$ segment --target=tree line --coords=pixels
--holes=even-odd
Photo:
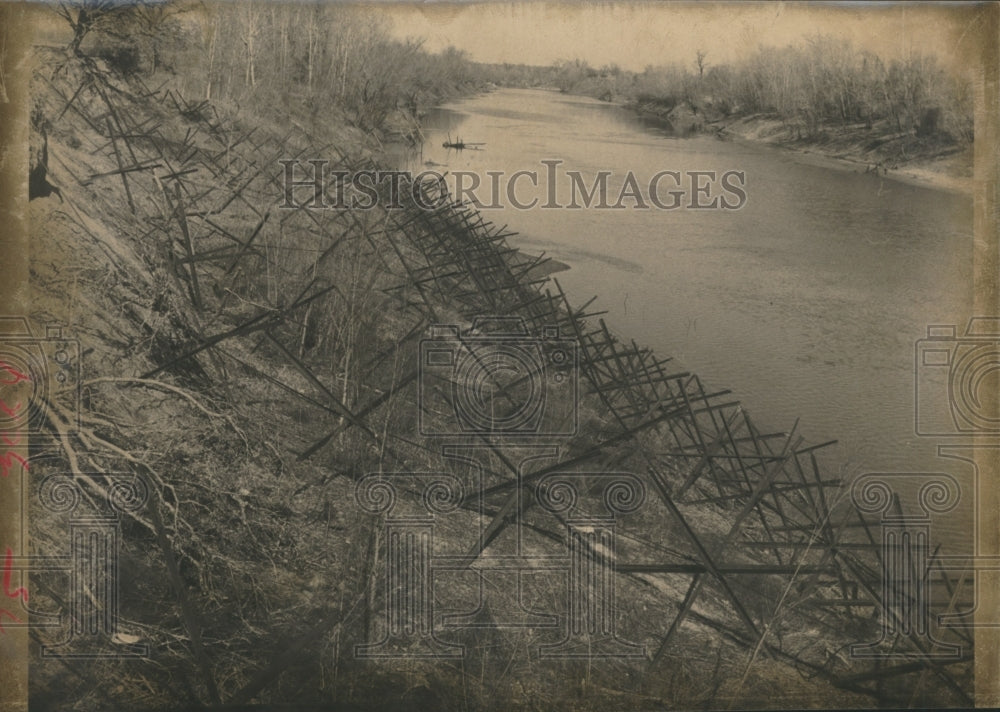
[[[159,72],[175,73],[186,95],[210,100],[283,107],[299,105],[317,115],[342,116],[348,123],[366,131],[383,130],[393,122],[415,122],[422,107],[428,107],[483,85],[483,70],[454,47],[434,54],[424,49],[421,40],[393,38],[386,21],[369,8],[341,3],[305,2],[175,3],[152,0],[125,5],[113,0],[78,0],[61,5],[59,11],[74,31],[70,49],[100,54],[122,72],[149,75]]]
[[[187,94],[213,100],[248,102],[280,107],[296,105],[317,115],[340,114],[350,124],[370,133],[401,123],[416,134],[421,109],[494,85],[524,87],[551,86],[565,92],[636,104],[665,114],[680,104],[710,121],[761,114],[774,115],[804,138],[817,138],[830,126],[872,129],[930,137],[942,142],[971,143],[973,136],[973,99],[970,81],[946,70],[934,56],[915,52],[903,58],[885,59],[872,51],[859,51],[848,41],[820,34],[782,48],[762,46],[738,63],[716,64],[709,53],[699,50],[689,62],[647,67],[639,73],[612,64],[597,68],[580,59],[561,61],[545,68],[520,64],[478,64],[454,47],[432,54],[420,40],[394,38],[384,18],[367,7],[341,3],[178,3],[149,0],[128,5],[111,0],[74,0],[59,7],[73,31],[71,47],[78,51],[89,33],[94,46],[124,71],[152,73],[161,70],[176,72]]]
[[[664,66],[647,66],[643,72],[629,72],[611,64],[597,69],[580,60],[557,62],[551,81],[564,92],[590,95],[607,100],[624,100],[669,110],[682,103],[714,119],[768,113],[795,127],[804,138],[813,138],[830,125],[872,128],[880,121],[887,129],[967,143],[973,140],[973,100],[971,83],[947,71],[934,56],[915,52],[905,58],[885,59],[870,51],[859,51],[848,41],[818,34],[797,46],[761,47],[739,64],[712,64],[710,55],[700,50],[689,64],[677,63]]]

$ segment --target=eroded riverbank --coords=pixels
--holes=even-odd
[[[784,122],[774,115],[760,114],[738,117],[699,114],[689,108],[674,107],[669,110],[655,104],[627,102],[620,104],[642,116],[662,121],[681,134],[708,134],[722,140],[736,140],[768,145],[795,152],[820,165],[879,176],[893,180],[971,196],[973,189],[972,166],[972,146],[953,143],[939,137],[920,137],[914,131],[894,131],[885,120],[869,128],[863,123],[847,125],[825,125],[812,135],[804,134],[800,124]]]

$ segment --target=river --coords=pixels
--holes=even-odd
[[[634,171],[644,194],[648,178],[661,171],[740,171],[747,199],[740,209],[690,209],[691,189],[678,209],[613,209],[514,209],[503,190],[500,209],[485,211],[490,219],[520,233],[510,243],[528,252],[543,252],[571,268],[554,276],[579,304],[595,294],[611,328],[696,372],[710,388],[730,388],[763,430],[785,431],[799,418],[799,432],[811,442],[838,440],[824,460],[848,476],[867,471],[951,471],[934,453],[938,440],[914,435],[915,378],[940,378],[923,368],[915,375],[915,344],[932,324],[955,324],[962,333],[972,305],[972,201],[969,197],[848,170],[810,156],[762,145],[720,140],[706,134],[683,139],[619,106],[551,91],[504,89],[435,109],[424,121],[426,141],[420,154],[410,156],[409,170],[472,171],[486,178],[488,171],[540,170],[545,183],[543,160],[561,161],[555,171],[578,171],[589,187],[600,171],[610,171],[609,192],[613,204],[628,170]],[[515,194],[521,202],[546,195],[522,179]],[[441,143],[459,139],[486,143],[478,150],[447,150]],[[944,528],[955,531],[969,518],[960,510]],[[664,192],[677,187],[667,178],[659,189]],[[557,194],[559,204],[569,203],[567,191]]]

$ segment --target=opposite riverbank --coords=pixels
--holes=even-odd
[[[673,132],[684,135],[703,133],[713,134],[721,140],[732,140],[766,144],[795,152],[809,161],[836,168],[875,175],[911,184],[970,195],[973,189],[973,150],[971,145],[963,146],[938,136],[922,136],[914,131],[898,131],[886,121],[874,122],[870,128],[864,123],[841,125],[826,124],[808,133],[800,122],[786,122],[772,114],[756,114],[739,117],[725,117],[682,104],[670,108],[651,102],[622,102],[623,106],[642,116],[665,122]]]

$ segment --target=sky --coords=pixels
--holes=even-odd
[[[387,4],[379,8],[389,18],[396,37],[424,37],[426,49],[436,51],[452,46],[465,51],[476,61],[549,65],[561,59],[585,59],[593,66],[615,63],[626,69],[641,70],[644,66],[693,61],[697,51],[706,51],[708,64],[733,62],[762,45],[782,46],[801,43],[806,37],[821,33],[850,39],[859,49],[869,49],[888,59],[916,51],[936,53],[946,64],[972,50],[974,18],[980,8],[974,3],[771,3],[546,2],[518,2]]]

